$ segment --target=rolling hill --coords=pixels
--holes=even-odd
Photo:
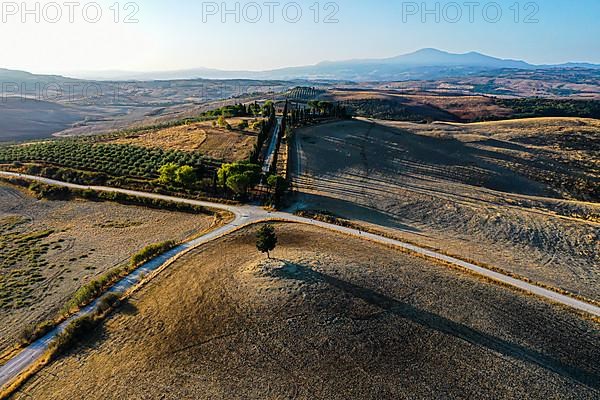
[[[429,48],[419,50],[412,53],[384,59],[364,59],[340,61],[325,61],[314,65],[284,68],[264,71],[230,71],[202,68],[174,71],[139,72],[111,71],[75,74],[77,77],[89,79],[138,80],[173,79],[192,79],[196,78],[215,79],[231,79],[235,78],[254,79],[275,79],[279,80],[306,79],[374,81],[422,79],[433,79],[468,76],[488,71],[509,69],[530,70],[554,68],[559,69],[581,68],[586,69],[600,69],[600,65],[585,63],[572,63],[557,65],[535,65],[518,60],[496,58],[476,52],[457,54]]]

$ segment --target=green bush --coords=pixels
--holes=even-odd
[[[102,293],[119,280],[126,276],[129,272],[128,270],[122,267],[113,269],[86,284],[76,291],[71,298],[63,307],[61,313],[64,315],[68,315],[82,307],[85,306],[95,299]]]
[[[19,337],[19,341],[21,345],[25,346],[30,344],[43,337],[51,331],[57,325],[52,321],[46,321],[34,326],[28,326],[23,329]]]
[[[100,319],[94,315],[87,315],[74,320],[66,326],[64,330],[60,333],[50,347],[52,358],[55,358],[70,351],[78,344],[89,338],[97,329],[100,323]]]
[[[243,162],[235,162],[237,163],[225,164],[222,165],[217,174],[219,184],[223,187],[227,187],[238,194],[246,193],[249,188],[257,184],[260,178],[261,168],[259,165],[253,163]]]
[[[139,252],[132,256],[130,263],[130,268],[134,268],[139,266],[149,261],[157,256],[162,254],[172,249],[177,246],[177,242],[173,241],[169,241],[161,243],[154,244],[147,246]]]
[[[163,184],[170,184],[176,181],[176,174],[179,167],[176,163],[171,162],[161,166],[158,171],[159,175],[158,181]]]
[[[97,307],[97,313],[100,315],[104,314],[118,307],[121,303],[121,299],[122,295],[117,293],[108,293],[101,298],[98,302]]]
[[[118,267],[111,270],[86,284],[76,291],[70,299],[63,307],[61,311],[61,315],[68,315],[89,304],[121,279],[125,278],[131,272],[141,265],[177,246],[176,241],[168,241],[166,242],[150,245],[146,247],[134,255],[132,257],[129,264],[125,267]]]
[[[66,187],[55,186],[38,183],[34,183],[29,186],[30,190],[36,194],[39,199],[58,200],[69,200],[72,196],[71,190]]]

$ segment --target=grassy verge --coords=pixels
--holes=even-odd
[[[0,400],[6,400],[12,397],[16,393],[20,390],[23,385],[38,372],[47,365],[50,361],[51,355],[49,350],[45,354],[30,367],[18,376],[14,381],[10,382],[7,386],[0,388]]]
[[[176,247],[178,243],[174,241],[170,241],[162,243],[154,244],[146,247],[132,256],[129,264],[115,268],[109,271],[83,286],[78,290],[64,306],[61,311],[62,316],[68,316],[78,311],[89,304],[113,285],[137,269],[137,268],[156,257]]]
[[[64,182],[87,186],[104,186],[164,195],[182,197],[195,200],[207,201],[225,204],[238,204],[240,203],[229,198],[210,193],[200,188],[189,188],[175,187],[171,185],[164,185],[159,183],[155,180],[145,180],[123,177],[111,177],[107,178],[104,175],[87,171],[83,171],[71,168],[59,168],[62,174],[52,173],[48,173],[54,168],[45,164],[40,165],[34,164],[22,164],[18,167],[13,164],[0,164],[0,170],[9,172],[42,177],[59,181]],[[26,187],[30,186],[18,182],[27,182],[28,180],[24,178],[8,178],[0,177],[0,180]],[[30,171],[29,167],[38,167],[34,172]],[[210,179],[211,190],[214,182]],[[99,178],[95,175],[103,176]]]
[[[132,256],[130,262],[126,265],[115,268],[102,275],[80,288],[64,306],[61,311],[61,315],[63,318],[73,314],[89,304],[94,300],[102,293],[145,263],[158,256],[176,247],[178,243],[174,241],[169,241],[161,243],[150,245],[140,251]]]
[[[97,305],[96,313],[72,321],[66,329],[56,339],[50,346],[48,350],[38,361],[19,376],[5,388],[0,388],[0,400],[8,399],[21,388],[27,381],[48,364],[86,340],[101,326],[101,322],[113,311],[117,309],[125,299],[150,278],[146,278],[133,290],[128,292],[125,296],[117,293],[108,293],[101,297]],[[29,330],[34,333],[28,335],[28,341],[21,341],[20,345],[3,354],[0,358],[0,365],[8,361],[17,354],[22,348],[43,336],[68,318],[68,314],[62,313],[54,321],[47,321]],[[135,269],[152,258],[177,245],[174,241],[162,243],[148,246],[133,256],[127,266],[115,269],[110,275],[118,282],[115,272],[124,268]],[[75,294],[67,304],[86,304],[84,300],[88,297],[87,305],[96,298],[90,295],[98,284],[90,283],[91,289],[80,289],[81,293]],[[227,220],[222,213],[217,214],[218,220]],[[71,309],[71,314],[79,310],[80,306]],[[157,270],[151,276],[156,276],[161,270]],[[169,263],[160,268],[165,268]],[[101,277],[100,281],[106,279]]]
[[[28,189],[41,199],[56,200],[69,200],[75,198],[79,198],[92,201],[104,201],[113,202],[125,205],[134,205],[157,209],[180,212],[211,215],[214,214],[211,210],[201,206],[159,199],[154,199],[115,192],[106,192],[89,189],[85,190],[45,184],[36,182],[32,183],[28,179],[0,177],[0,182],[2,182]]]
[[[21,334],[19,340],[19,347],[23,348],[28,345],[43,337],[49,332],[72,315],[95,300],[103,293],[119,281],[124,278],[145,263],[177,246],[178,242],[173,241],[166,242],[150,245],[141,250],[132,256],[129,263],[115,268],[94,279],[76,291],[70,299],[63,306],[55,319],[51,320],[45,321],[37,325],[25,328]]]
[[[99,329],[103,320],[119,307],[123,300],[123,295],[116,293],[109,293],[99,301],[98,308],[93,314],[86,315],[76,319],[69,323],[61,333],[59,333],[44,355],[29,368],[21,374],[11,383],[0,391],[0,400],[8,399],[24,386],[25,383],[44,367],[61,356],[68,353],[79,345],[89,340]]]

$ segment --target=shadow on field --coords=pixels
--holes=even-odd
[[[540,152],[530,159],[523,158],[521,154],[527,154],[532,151],[519,144],[496,140],[492,138],[482,140],[486,147],[472,143],[467,143],[449,135],[432,136],[397,127],[366,121],[353,121],[348,130],[338,129],[320,131],[320,137],[313,133],[301,132],[300,137],[306,152],[310,157],[306,163],[320,180],[326,175],[336,176],[352,168],[366,171],[370,181],[374,172],[391,177],[410,176],[420,179],[438,179],[510,193],[541,196],[560,196],[557,192],[543,181],[535,181],[522,172],[532,169],[545,170],[549,168],[560,171],[562,167]],[[313,144],[307,141],[315,138],[319,140]]]
[[[138,314],[138,308],[127,299],[111,311],[108,311],[108,315],[97,320],[92,330],[88,331],[81,331],[77,333],[78,337],[73,337],[73,345],[71,349],[65,353],[66,355],[78,353],[79,349],[86,350],[92,350],[97,349],[102,342],[108,338],[108,333],[105,326],[108,319],[121,315],[134,316]]]
[[[480,331],[424,310],[419,309],[407,303],[392,298],[367,288],[362,287],[323,273],[318,272],[306,266],[283,261],[286,266],[273,272],[274,276],[284,279],[298,280],[309,283],[321,282],[332,286],[383,310],[438,332],[455,337],[474,345],[483,347],[491,351],[519,360],[531,363],[594,389],[600,389],[600,377],[597,373],[584,370],[574,366],[566,364],[561,361],[532,349],[519,345]]]
[[[319,195],[303,193],[297,193],[292,202],[299,210],[326,211],[343,218],[350,218],[353,220],[357,220],[385,227],[412,233],[417,234],[421,233],[421,229],[400,222],[398,217],[390,213],[386,213],[377,209],[359,205],[342,199]],[[297,210],[293,209],[292,212]]]
[[[138,310],[137,308],[132,302],[128,300],[124,302],[123,302],[120,307],[116,310],[115,314],[122,314],[130,316],[133,316],[138,314]]]

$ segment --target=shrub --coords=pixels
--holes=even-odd
[[[161,166],[158,171],[159,175],[158,181],[163,184],[170,184],[177,181],[177,171],[179,167],[176,163],[171,162]]]
[[[132,256],[130,263],[130,268],[134,268],[139,266],[159,255],[164,253],[172,249],[178,245],[175,241],[168,241],[162,243],[154,244],[147,246],[139,252]]]
[[[219,116],[217,121],[217,125],[222,128],[226,128],[228,124],[229,125],[227,121],[223,115]]]
[[[108,293],[101,298],[98,302],[97,307],[97,313],[101,315],[106,313],[114,309],[120,305],[121,301],[121,294],[115,293]]]
[[[64,330],[60,333],[50,347],[53,359],[54,358],[66,353],[72,349],[78,344],[87,339],[98,328],[100,320],[94,315],[88,315],[81,317],[74,320],[66,326]]]
[[[46,321],[34,326],[33,325],[25,327],[22,331],[20,335],[19,340],[20,344],[24,346],[32,343],[48,334],[51,330],[55,328],[55,323],[52,321]]]
[[[217,174],[219,184],[222,186],[227,187],[238,194],[245,194],[249,188],[259,183],[261,169],[260,165],[244,162],[236,162],[238,163],[225,164],[220,168]]]
[[[66,303],[61,312],[63,315],[67,315],[90,303],[93,300],[109,287],[127,274],[127,270],[121,267],[109,271],[103,275],[91,281],[76,291],[68,302]]]
[[[172,185],[185,187],[189,187],[194,185],[198,179],[197,171],[193,167],[186,165],[180,166],[175,163],[169,163],[162,166],[159,170],[159,183],[166,185]]]
[[[71,298],[62,308],[61,313],[64,316],[68,315],[89,304],[114,284],[125,277],[134,270],[141,265],[155,257],[177,246],[176,241],[168,241],[162,243],[150,245],[146,247],[132,257],[128,266],[114,268],[83,286],[75,292]],[[104,298],[100,300],[99,306],[105,307],[116,299],[113,294],[107,294]]]
[[[176,182],[182,186],[187,187],[192,185],[197,181],[197,176],[195,170],[190,166],[185,165],[178,168],[176,172]]]
[[[70,199],[72,194],[70,189],[66,187],[54,186],[44,184],[40,183],[34,183],[29,186],[30,191],[34,192],[39,199],[58,200],[66,200]]]

